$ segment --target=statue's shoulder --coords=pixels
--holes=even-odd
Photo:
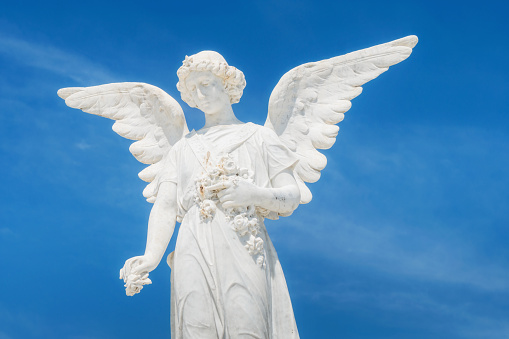
[[[250,122],[246,123],[243,125],[254,131],[260,134],[270,134],[271,132],[274,133],[271,129],[266,127],[262,125],[257,124]]]
[[[246,140],[250,139],[257,143],[272,140],[278,137],[273,130],[262,125],[257,124],[249,122],[242,125],[241,129],[239,129],[240,134],[244,136]]]
[[[181,144],[186,141],[184,140],[189,140],[195,137],[196,137],[197,133],[196,130],[193,129],[177,142],[175,145],[179,144],[179,143]]]
[[[265,140],[272,140],[275,138],[279,139],[278,138],[278,137],[274,130],[265,126],[252,123],[247,123],[253,125],[253,128],[258,136]]]
[[[195,131],[194,130],[185,135],[176,142],[175,143],[175,144],[171,146],[170,152],[172,151],[177,153],[184,147],[187,142],[192,136],[191,134]]]

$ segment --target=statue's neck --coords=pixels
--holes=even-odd
[[[235,115],[230,104],[221,110],[215,113],[205,113],[205,124],[202,128],[209,128],[218,125],[227,125],[238,124],[242,123]]]

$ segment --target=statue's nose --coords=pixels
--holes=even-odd
[[[198,87],[196,90],[197,97],[200,99],[203,99],[205,97],[201,91],[202,90]]]

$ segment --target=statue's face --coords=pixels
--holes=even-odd
[[[198,108],[206,114],[215,114],[224,110],[227,106],[231,105],[229,96],[226,91],[223,85],[222,79],[208,71],[195,71],[190,73],[186,80],[186,87]]]

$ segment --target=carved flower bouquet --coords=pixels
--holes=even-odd
[[[138,293],[142,290],[144,285],[152,284],[152,281],[148,278],[149,274],[147,271],[141,274],[138,274],[131,272],[132,264],[135,261],[128,261],[124,267],[120,271],[120,279],[124,280],[126,291],[126,296],[132,296]]]
[[[205,162],[204,171],[195,179],[196,187],[195,201],[200,209],[200,216],[203,221],[211,221],[214,217],[220,201],[217,195],[221,190],[232,185],[236,186],[240,180],[245,180],[249,182],[253,182],[254,173],[246,168],[240,168],[229,153],[216,159],[211,159],[209,152]],[[265,259],[263,255],[263,239],[258,236],[260,232],[259,219],[255,205],[246,206],[224,209],[224,214],[246,249],[260,267],[265,267]]]

